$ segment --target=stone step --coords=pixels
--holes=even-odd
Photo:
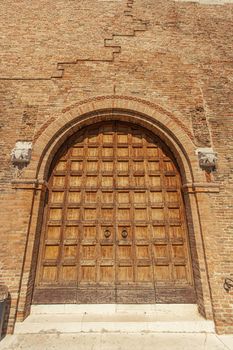
[[[15,330],[15,334],[28,334],[45,333],[49,334],[58,333],[87,333],[114,332],[133,333],[144,332],[201,333],[214,333],[214,323],[201,317],[197,310],[197,305],[180,305],[174,305],[40,305],[32,307],[31,314],[25,321],[16,323]]]

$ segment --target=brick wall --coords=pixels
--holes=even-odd
[[[62,113],[71,106],[98,96],[123,96],[147,101],[167,111],[192,138],[195,146],[213,147],[219,156],[218,169],[212,178],[220,187],[220,193],[208,194],[205,204],[200,198],[200,206],[203,217],[206,205],[209,213],[203,225],[205,229],[204,243],[207,272],[211,294],[208,302],[212,304],[218,332],[233,332],[231,304],[233,300],[233,295],[224,291],[223,286],[224,278],[233,275],[232,251],[233,247],[233,209],[232,150],[233,146],[232,109],[233,100],[232,73],[233,26],[232,17],[233,4],[226,4],[219,6],[182,1],[161,0],[72,1],[42,2],[25,0],[4,2],[1,7],[0,98],[0,133],[1,157],[0,177],[1,191],[1,216],[0,281],[9,285],[11,297],[11,314],[8,331],[12,331],[16,309],[23,314],[23,306],[27,296],[18,297],[22,284],[22,273],[28,258],[27,251],[28,234],[35,230],[37,218],[33,218],[33,230],[31,224],[31,214],[35,192],[34,188],[19,189],[12,186],[12,180],[24,177],[24,172],[20,173],[11,165],[10,154],[17,140],[35,142]],[[210,221],[218,218],[218,227],[214,227]]]

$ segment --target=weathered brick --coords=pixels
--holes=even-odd
[[[233,5],[225,1],[216,1],[219,6],[214,6],[215,1],[199,1],[194,2],[165,0],[70,1],[44,2],[23,0],[3,2],[1,6],[0,99],[0,135],[1,157],[0,178],[1,192],[0,196],[1,214],[0,282],[8,285],[10,292],[10,316],[7,331],[12,332],[17,312],[21,320],[28,314],[34,281],[43,209],[43,191],[33,185],[14,186],[12,181],[26,178],[35,180],[45,141],[52,135],[49,128],[58,122],[61,128],[64,114],[64,125],[82,114],[107,106],[107,100],[111,100],[111,107],[133,110],[140,104],[143,114],[149,114],[155,109],[151,118],[155,121],[159,113],[164,114],[164,128],[177,129],[177,137],[187,152],[185,141],[188,137],[193,147],[212,147],[218,154],[218,170],[208,179],[221,187],[219,192],[188,194],[186,202],[194,273],[200,312],[208,318],[212,318],[212,310],[218,333],[233,332],[232,317],[233,292],[227,293],[223,288],[224,278],[233,276],[233,157],[233,99],[232,72],[233,28],[232,15]],[[38,142],[31,167],[18,173],[11,162],[11,152],[17,140]],[[196,162],[194,153],[189,155],[190,165],[195,179],[205,179]],[[192,211],[197,204],[197,212]],[[95,120],[101,120],[100,114]]]

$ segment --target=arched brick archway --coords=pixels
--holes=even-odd
[[[199,169],[197,160],[195,154],[195,147],[190,132],[173,118],[169,113],[167,114],[158,107],[145,105],[142,101],[134,101],[125,99],[109,98],[104,98],[88,102],[65,111],[63,115],[59,117],[54,121],[39,135],[34,145],[32,159],[30,166],[24,171],[24,178],[28,181],[34,179],[36,184],[35,195],[32,211],[34,220],[32,220],[31,224],[26,253],[20,297],[18,307],[18,318],[22,319],[29,313],[32,293],[35,275],[36,261],[35,257],[38,247],[42,217],[44,194],[43,190],[46,186],[47,177],[50,165],[56,153],[62,144],[72,135],[83,127],[97,122],[109,120],[121,120],[130,122],[145,127],[161,138],[172,151],[177,161],[181,172],[183,187],[186,193],[185,200],[188,213],[188,221],[197,296],[200,311],[205,315],[210,318],[212,313],[211,308],[208,284],[206,274],[200,271],[205,271],[205,260],[203,246],[201,227],[198,215],[198,208],[196,200],[193,195],[195,191],[194,187],[205,181],[203,173]],[[188,193],[192,191],[192,195]]]
[[[32,160],[29,166],[25,171],[24,178],[36,178],[44,179],[45,169],[60,146],[66,139],[81,127],[100,121],[109,120],[116,118],[141,125],[154,132],[163,140],[168,144],[177,158],[180,168],[184,168],[183,174],[186,176],[186,182],[197,182],[205,180],[199,168],[195,153],[195,146],[194,139],[191,132],[186,125],[169,112],[157,105],[148,103],[147,101],[125,97],[109,96],[104,96],[81,102],[63,110],[62,114],[51,118],[52,122],[47,122],[38,130],[33,148]]]

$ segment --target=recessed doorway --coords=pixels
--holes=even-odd
[[[139,303],[195,303],[195,298],[187,229],[181,187],[180,173],[172,153],[158,137],[147,130],[134,124],[117,121],[108,121],[85,127],[70,138],[59,151],[52,164],[48,184],[47,196],[45,206],[36,281],[33,299],[33,304],[84,303]]]

